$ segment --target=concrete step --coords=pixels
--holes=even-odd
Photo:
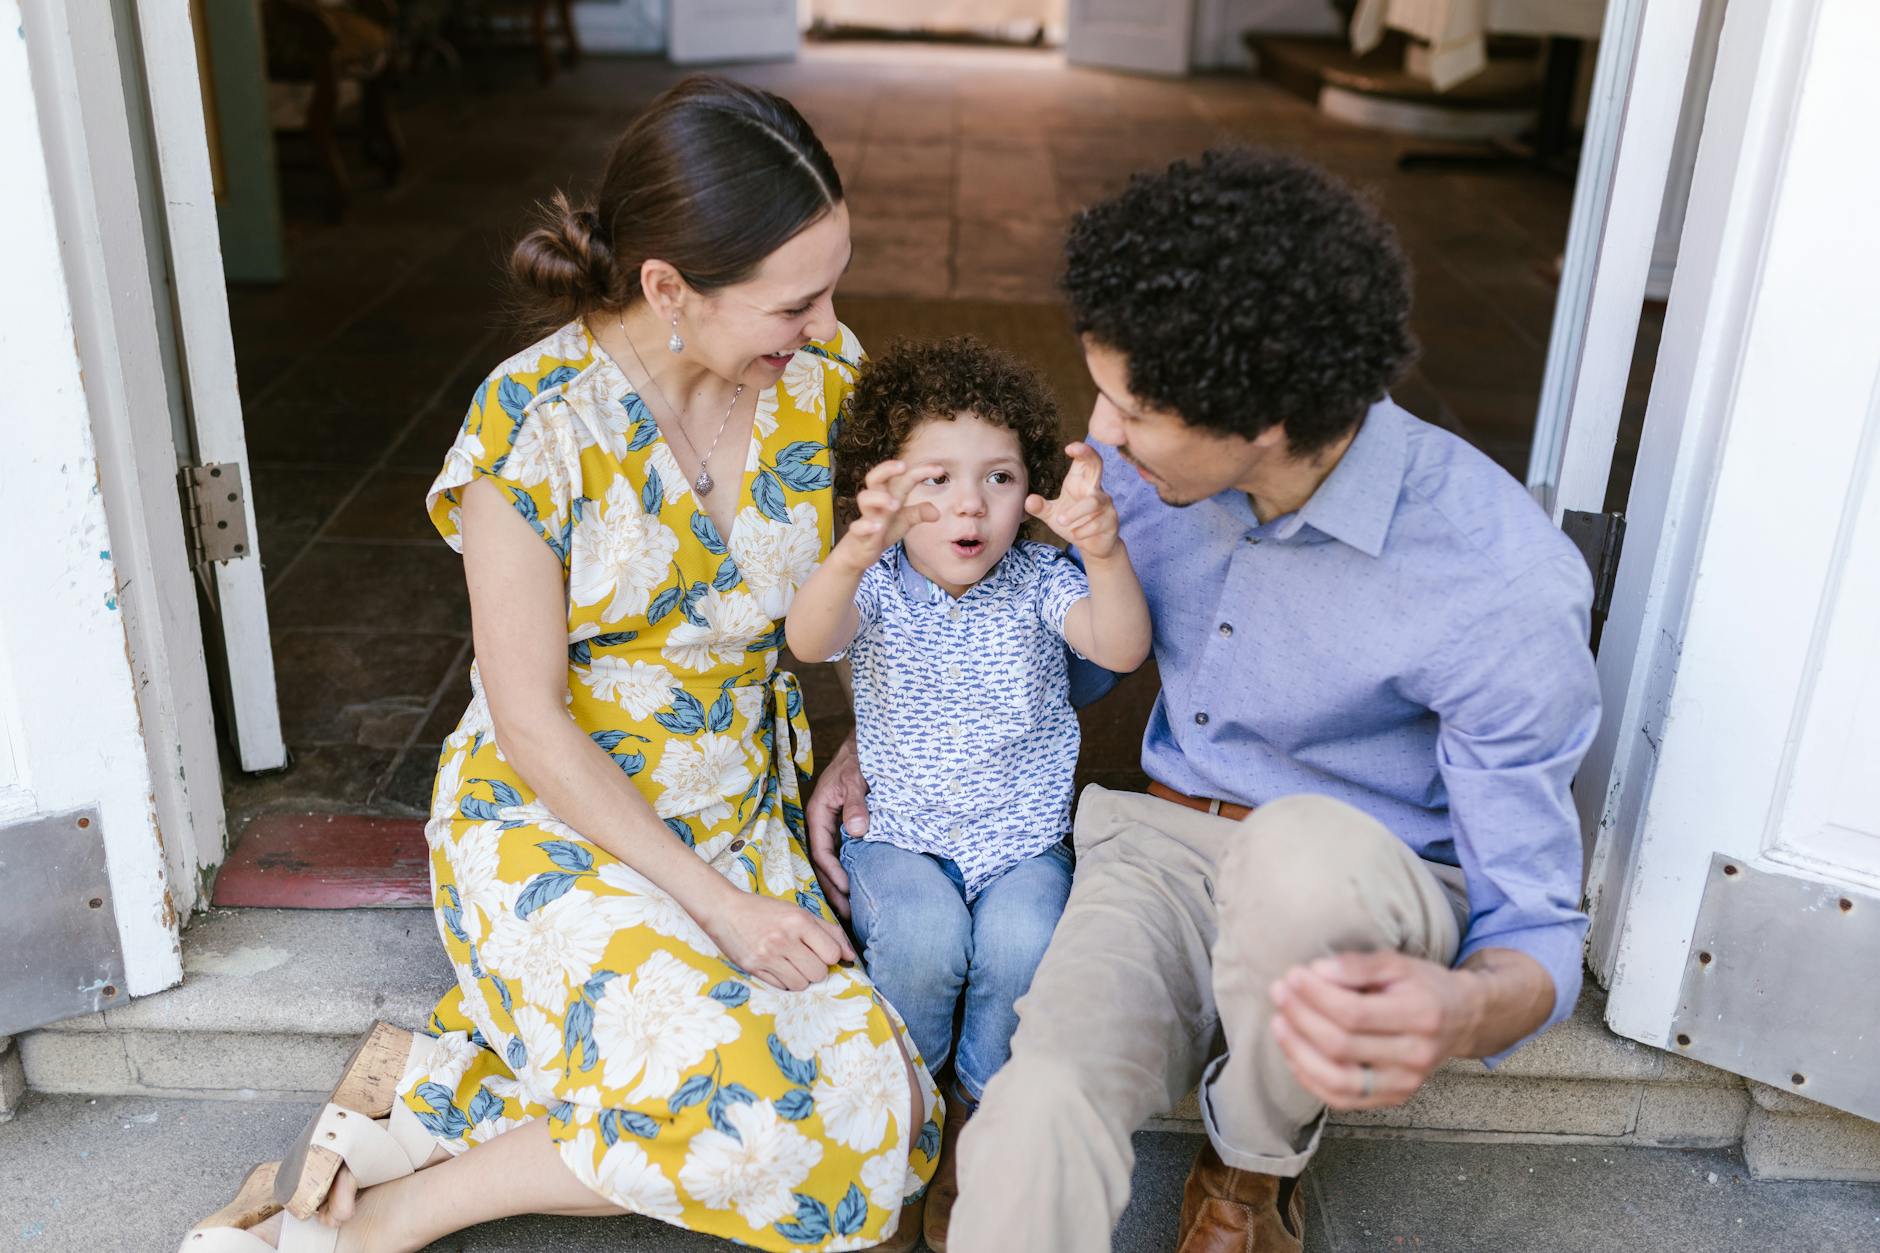
[[[1736,1150],[1424,1143],[1345,1139],[1326,1143],[1306,1177],[1308,1215],[1305,1253],[1371,1253],[1380,1249],[1480,1253],[1565,1249],[1593,1251],[1725,1250],[1747,1252],[1870,1253],[1880,1242],[1880,1186],[1812,1183],[1748,1186],[1745,1164]],[[278,1155],[309,1114],[309,1103],[28,1095],[15,1122],[0,1129],[0,1247],[31,1253],[149,1252],[170,1250],[193,1223],[226,1201],[249,1165]],[[639,1217],[583,1219],[530,1216],[490,1223],[438,1241],[426,1253],[729,1253],[730,1244]],[[1146,1131],[1137,1135],[1130,1199],[1110,1247],[1114,1253],[1165,1253],[1174,1246],[1182,1185],[1198,1143],[1192,1136]]]
[[[314,911],[235,909],[202,914],[185,933],[185,982],[177,988],[102,1013],[60,1023],[22,1036],[17,1044],[29,1089],[64,1094],[283,1100],[311,1099],[326,1092],[359,1035],[376,1019],[421,1026],[453,977],[429,912],[418,910]],[[1333,1132],[1368,1136],[1692,1147],[1740,1144],[1752,1097],[1739,1078],[1615,1036],[1602,1023],[1603,998],[1589,991],[1574,1017],[1491,1073],[1476,1062],[1450,1062],[1413,1101],[1398,1109],[1338,1116]],[[1191,1096],[1151,1129],[1198,1133],[1199,1110]]]

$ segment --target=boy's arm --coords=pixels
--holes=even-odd
[[[1065,640],[1080,654],[1108,670],[1127,673],[1141,666],[1151,649],[1151,623],[1145,596],[1120,538],[1108,554],[1100,558],[1085,553],[1085,571],[1091,594],[1073,604],[1065,616],[1064,629]]]
[[[846,649],[853,640],[861,620],[854,601],[866,564],[858,568],[840,544],[797,591],[786,619],[786,637],[790,652],[802,662],[827,661]]]

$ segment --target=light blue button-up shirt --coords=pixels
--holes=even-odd
[[[1147,724],[1141,761],[1148,776],[1185,794],[1255,805],[1295,792],[1333,795],[1375,816],[1423,858],[1462,867],[1471,913],[1456,961],[1488,946],[1526,952],[1551,974],[1557,998],[1547,1026],[1569,1014],[1580,992],[1585,915],[1581,913],[1582,843],[1569,785],[1598,725],[1598,688],[1588,644],[1591,581],[1582,558],[1512,477],[1462,440],[1409,415],[1388,398],[1373,407],[1342,459],[1301,510],[1261,524],[1244,492],[1231,490],[1184,508],[1169,507],[1113,449],[1097,444],[1127,545],[1150,604],[1162,689]],[[1079,704],[1103,687],[1103,673],[1075,662]]]

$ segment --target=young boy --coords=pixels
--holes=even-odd
[[[792,653],[805,660],[848,656],[852,664],[858,753],[871,792],[867,837],[845,839],[839,856],[849,876],[852,923],[870,976],[905,1020],[928,1065],[936,1072],[952,1057],[956,1084],[946,1133],[948,1151],[987,1082],[1008,1057],[1017,999],[1025,993],[1067,898],[1072,874],[1068,836],[1080,730],[1069,701],[1065,646],[1111,670],[1133,671],[1150,651],[1150,623],[1143,593],[1125,551],[1094,450],[1073,443],[1064,473],[1056,407],[1043,381],[1023,363],[969,338],[898,346],[866,367],[834,439],[838,499],[857,519],[796,597],[785,626]],[[953,1191],[949,1150],[933,1183],[924,1223],[929,1245],[942,1247]],[[1028,514],[1079,548],[1084,568],[1049,545],[1017,538]],[[956,1050],[952,1031],[961,995],[966,999]]]

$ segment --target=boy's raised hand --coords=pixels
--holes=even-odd
[[[1049,501],[1035,493],[1028,496],[1025,505],[1027,512],[1040,519],[1065,541],[1077,545],[1086,558],[1102,560],[1112,556],[1118,545],[1118,521],[1112,500],[1101,486],[1102,468],[1098,454],[1087,444],[1076,442],[1065,449],[1072,463],[1057,497]]]
[[[939,521],[939,512],[932,503],[908,504],[909,493],[921,482],[944,471],[938,463],[909,467],[904,461],[892,460],[880,464],[869,471],[857,496],[858,518],[850,526],[837,546],[839,554],[858,571],[871,565],[916,524]]]

